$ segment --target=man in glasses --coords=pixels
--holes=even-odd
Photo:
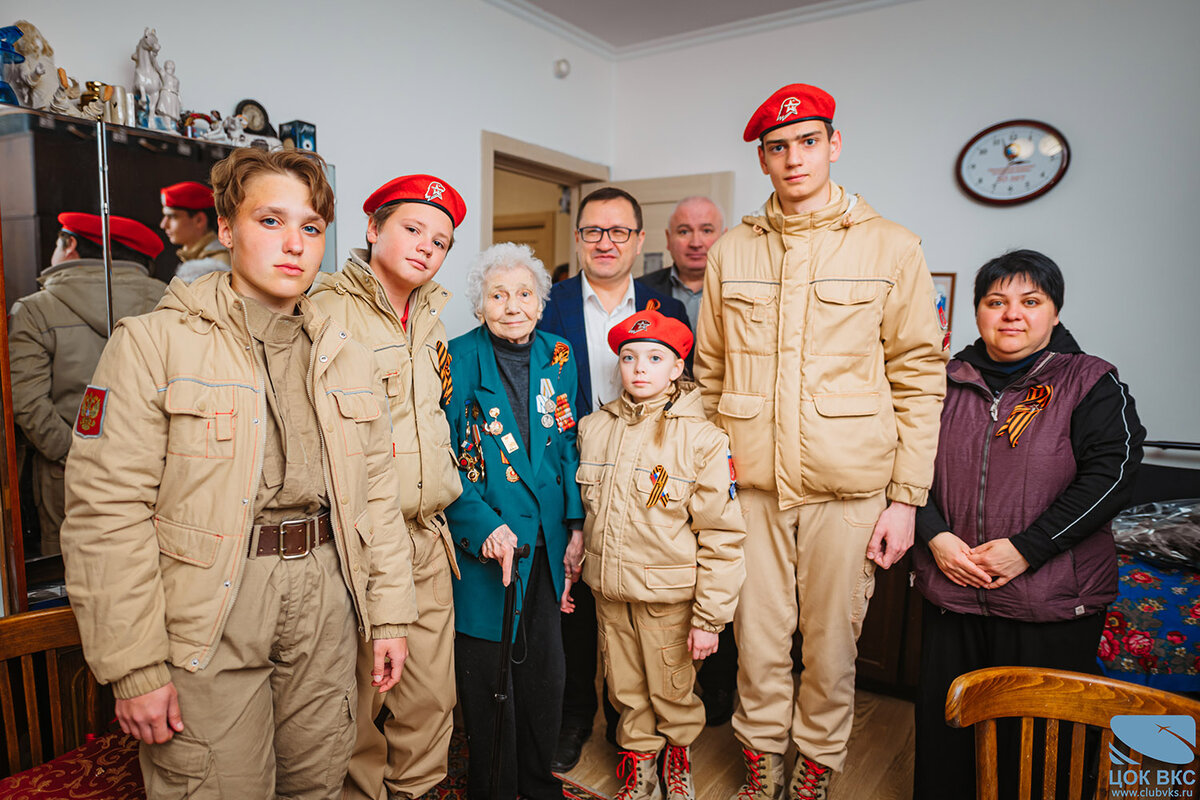
[[[617,187],[603,187],[582,198],[576,220],[575,242],[581,273],[554,285],[538,328],[568,339],[578,368],[577,414],[581,417],[620,396],[621,384],[617,358],[607,344],[607,334],[612,326],[654,302],[662,314],[690,324],[683,304],[632,279],[631,270],[645,238],[641,206],[633,196]],[[559,773],[573,768],[590,733],[597,706],[595,687],[597,632],[594,599],[588,586],[577,581],[570,592],[577,610],[563,617],[563,638],[566,655],[566,686],[564,694],[562,730],[552,768]],[[610,729],[615,725],[616,711],[606,707]],[[566,564],[567,572],[577,579],[579,564]]]

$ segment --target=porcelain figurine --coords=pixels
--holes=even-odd
[[[156,114],[162,85],[162,77],[157,61],[157,56],[160,46],[155,29],[147,27],[130,58],[135,62],[134,92],[137,98],[139,114],[145,113],[146,117],[145,121],[139,120],[143,127],[153,127],[151,119]]]

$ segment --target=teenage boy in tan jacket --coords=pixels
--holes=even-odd
[[[408,175],[391,180],[373,193],[362,206],[368,217],[366,250],[354,249],[339,273],[322,275],[311,294],[314,302],[346,326],[355,339],[371,349],[384,379],[391,425],[387,440],[402,488],[400,507],[414,546],[412,567],[419,613],[407,636],[411,655],[400,683],[384,696],[367,683],[373,656],[365,646],[359,652],[358,740],[347,778],[345,797],[384,800],[389,797],[416,798],[438,784],[447,775],[447,760],[456,695],[453,646],[454,622],[451,580],[459,574],[443,509],[461,494],[459,471],[450,443],[450,431],[442,407],[452,391],[442,311],[451,295],[433,279],[453,244],[453,231],[466,214],[465,202],[449,184],[431,175]],[[374,722],[384,704],[389,712],[382,734]]]
[[[834,99],[817,87],[795,84],[781,88],[757,109],[746,128],[745,141],[759,141],[759,163],[775,189],[764,207],[723,236],[710,251],[699,324],[695,369],[709,416],[729,433],[747,530],[745,556],[748,575],[733,624],[739,647],[738,706],[732,726],[744,750],[747,779],[738,797],[777,800],[783,792],[783,757],[790,739],[799,750],[787,797],[824,798],[831,771],[842,769],[853,715],[856,643],[874,586],[874,568],[895,564],[913,542],[915,507],[924,504],[931,481],[945,381],[943,335],[935,310],[933,286],[917,238],[829,180],[829,167],[841,153],[841,135],[832,126]],[[804,636],[804,670],[794,691],[789,652],[795,630]]]
[[[176,278],[156,311],[122,321],[105,350],[79,410],[67,470],[67,516],[62,535],[68,589],[89,663],[100,681],[113,684],[120,727],[138,739],[148,798],[332,798],[339,795],[354,741],[355,638],[373,641],[375,690],[384,692],[398,681],[406,653],[406,626],[417,616],[410,571],[411,543],[398,514],[381,381],[369,353],[304,297],[322,261],[326,226],[333,216],[333,196],[318,157],[294,151],[267,153],[243,147],[212,168],[221,237],[232,253],[232,273],[211,273],[189,285]]]

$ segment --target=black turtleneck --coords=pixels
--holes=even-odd
[[[533,335],[526,343],[515,343],[494,335],[489,329],[489,334],[497,364],[510,406],[515,417],[522,445],[528,448],[530,440],[529,411],[529,366]]]

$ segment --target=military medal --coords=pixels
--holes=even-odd
[[[547,429],[551,428],[555,426],[555,416],[551,413],[547,412],[542,414],[541,421],[542,426]]]
[[[653,482],[653,485],[648,499],[646,503],[646,508],[651,508],[656,504],[660,503],[665,507],[670,500],[669,496],[665,490],[665,486],[669,476],[662,465],[656,465],[650,476]]]
[[[506,467],[505,476],[508,482],[515,483],[520,479],[511,464],[510,466]]]
[[[480,477],[479,472],[475,468],[471,468],[466,473],[468,480],[472,482],[478,482]]]
[[[569,355],[569,346],[564,342],[560,341],[556,342],[553,350],[551,364],[558,367],[558,374],[561,378],[562,367],[567,362]]]
[[[484,426],[488,433],[494,436],[498,436],[503,433],[503,427],[498,418],[500,412],[498,408],[494,407],[489,410],[488,414],[493,419]]]
[[[554,388],[549,378],[542,378],[540,382],[540,393],[536,399],[537,412],[541,415],[541,423],[544,428],[549,429],[555,425],[555,420],[554,413],[556,405],[554,399]]]
[[[576,425],[570,406],[569,401],[566,394],[559,394],[557,400],[554,415],[560,432],[564,432]]]

